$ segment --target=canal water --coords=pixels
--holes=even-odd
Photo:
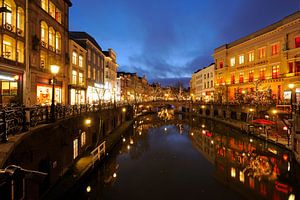
[[[293,160],[291,153],[275,145],[270,144],[212,121],[188,116],[177,116],[170,120],[162,120],[153,115],[143,117],[136,121],[130,133],[124,136],[121,142],[99,167],[67,193],[63,199],[70,199],[137,200],[165,200],[222,199],[236,200],[241,199],[255,199],[290,200],[299,199],[299,191],[295,190],[299,187],[298,167]]]

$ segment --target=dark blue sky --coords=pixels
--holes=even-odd
[[[190,76],[196,70],[213,62],[212,56],[214,48],[237,39],[275,22],[299,9],[300,0],[73,0],[73,5],[70,10],[70,30],[75,31],[86,31],[96,39],[103,49],[112,48],[118,53],[117,61],[119,65],[119,71],[138,72],[139,75],[145,75],[149,79],[171,77],[185,77]]]

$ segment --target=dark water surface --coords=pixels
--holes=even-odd
[[[237,132],[228,127],[208,121],[203,121],[202,119],[181,117],[167,122],[158,119],[154,116],[147,116],[136,122],[131,134],[126,136],[111,155],[84,180],[65,196],[65,199],[100,199],[107,200],[118,199],[131,200],[170,199],[174,200],[199,199],[257,199],[290,200],[296,199],[299,178],[296,173],[296,167],[289,152],[276,146]]]

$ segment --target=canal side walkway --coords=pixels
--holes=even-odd
[[[60,199],[62,195],[66,193],[68,191],[83,177],[90,171],[94,168],[93,163],[92,157],[89,152],[88,152],[76,161],[69,169],[64,176],[62,176],[60,180],[46,193],[42,199],[47,200],[51,200]],[[132,125],[133,121],[134,120],[130,120],[125,122],[117,128],[110,134],[105,137],[101,142],[105,141],[106,150],[106,155],[110,154],[109,153],[122,137],[123,133]],[[99,164],[103,159],[99,160],[95,165]]]

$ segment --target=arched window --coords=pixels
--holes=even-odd
[[[11,13],[7,12],[3,12],[3,24],[6,29],[10,31],[15,31],[15,27],[16,17],[16,5],[14,1],[12,0],[4,0],[4,4],[3,6],[7,8],[7,9],[11,11]]]
[[[18,7],[17,12],[17,34],[20,36],[24,36],[24,10],[20,7]]]
[[[61,36],[59,32],[56,32],[56,36],[55,39],[56,37],[55,41],[56,45],[55,44],[56,49],[56,53],[60,54],[61,52]]]
[[[47,26],[46,22],[42,21],[41,24],[41,43],[43,47],[47,48],[48,44],[47,46],[48,42],[48,24]]]
[[[49,48],[51,51],[55,51],[55,31],[51,26],[49,29]]]

